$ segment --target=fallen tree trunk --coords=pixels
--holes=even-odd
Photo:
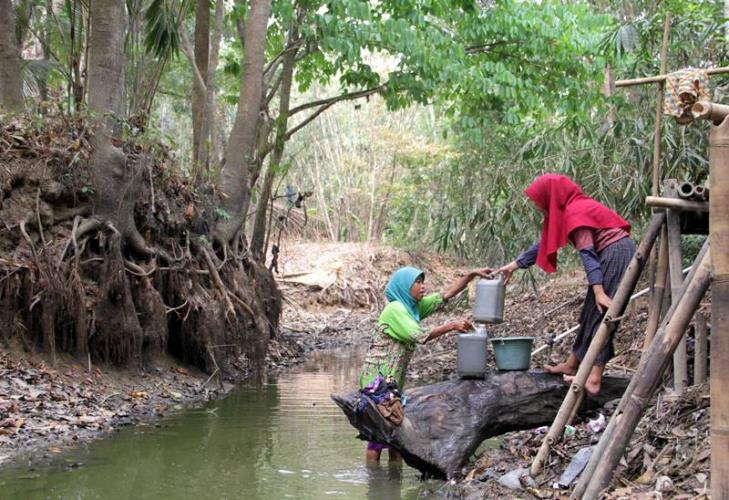
[[[490,375],[484,380],[455,380],[419,387],[406,392],[405,419],[400,426],[394,427],[382,417],[371,402],[363,414],[357,415],[354,410],[359,396],[357,391],[344,396],[332,395],[332,399],[343,411],[352,425],[360,431],[359,439],[387,444],[402,453],[406,463],[427,475],[441,478],[457,476],[461,468],[483,440],[512,431],[528,429],[549,424],[555,417],[569,387],[560,376],[534,372],[502,372]],[[627,379],[605,377],[600,395],[586,397],[581,411],[597,408],[608,401],[620,397],[629,383]]]

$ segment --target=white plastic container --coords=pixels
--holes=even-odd
[[[476,285],[475,296],[473,306],[473,317],[475,321],[485,323],[501,323],[503,319],[505,288],[503,280],[501,276],[497,279],[480,279]]]
[[[457,359],[457,363],[458,373],[461,378],[483,378],[487,370],[487,352],[488,337],[484,329],[480,328],[473,332],[458,334]]]

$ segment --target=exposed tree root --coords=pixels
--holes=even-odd
[[[231,252],[221,264],[206,241],[193,231],[204,210],[189,212],[189,207],[206,204],[179,179],[165,171],[165,158],[155,160],[139,146],[130,143],[122,145],[128,161],[134,164],[123,198],[134,220],[115,217],[114,207],[95,208],[88,191],[92,185],[88,171],[86,135],[81,122],[51,123],[47,128],[54,137],[77,137],[82,149],[54,147],[51,154],[42,149],[51,138],[33,136],[37,128],[16,129],[0,126],[0,325],[0,343],[18,342],[29,350],[43,350],[54,356],[63,351],[97,363],[144,366],[165,351],[208,372],[230,377],[263,363],[267,342],[277,328],[282,299],[271,275],[265,268]],[[59,131],[56,127],[78,126],[78,131]],[[116,147],[114,161],[121,161]]]

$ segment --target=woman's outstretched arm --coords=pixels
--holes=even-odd
[[[464,290],[470,281],[477,276],[486,278],[493,274],[494,269],[487,267],[472,270],[465,275],[455,280],[442,295],[443,299],[448,300]]]

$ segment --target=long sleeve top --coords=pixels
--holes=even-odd
[[[603,273],[599,258],[599,252],[612,243],[628,236],[627,232],[619,228],[603,229],[596,229],[585,227],[579,227],[569,234],[570,241],[579,252],[589,285],[602,284],[604,279]],[[516,261],[519,268],[525,268],[533,265],[536,261],[540,243],[536,242],[518,256]]]

